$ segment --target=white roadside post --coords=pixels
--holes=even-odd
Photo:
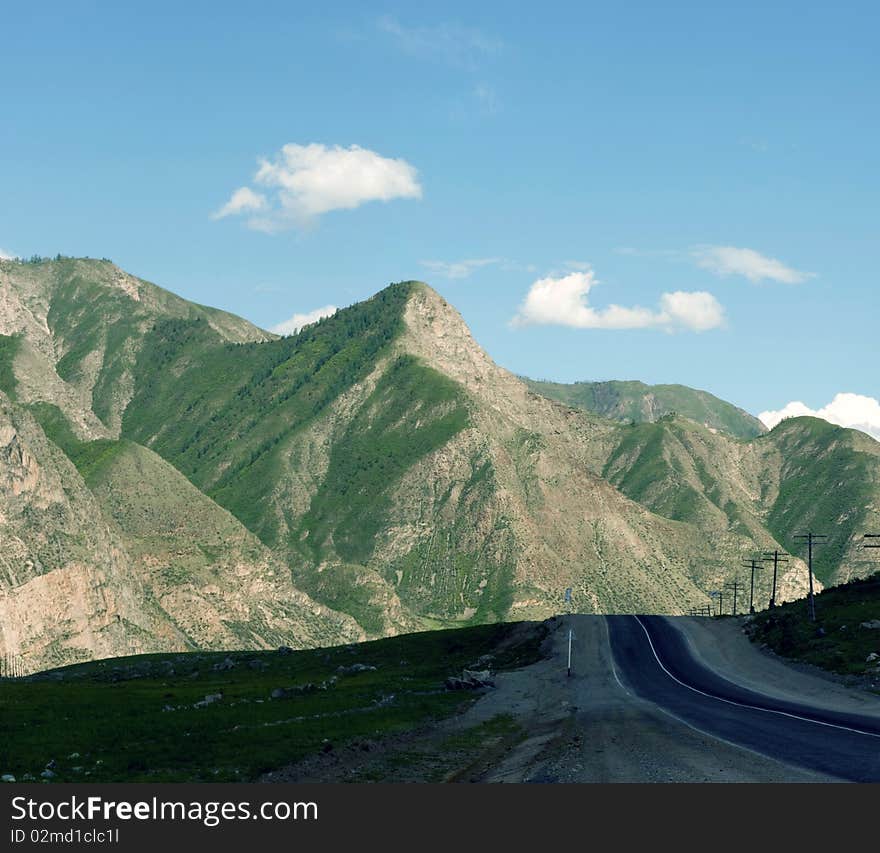
[[[570,622],[569,626],[568,643],[568,652],[567,677],[571,677],[572,646],[572,628]],[[564,601],[569,604],[569,615],[571,615],[572,592],[572,588],[567,588],[565,592]]]

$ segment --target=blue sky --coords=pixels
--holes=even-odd
[[[134,4],[69,2],[7,6],[0,69],[0,246],[5,253],[107,256],[129,271],[201,303],[219,306],[269,328],[325,306],[344,306],[400,279],[425,279],[456,306],[495,361],[517,373],[558,380],[629,378],[702,387],[757,414],[798,400],[817,411],[842,391],[876,399],[877,255],[880,238],[878,4],[729,3],[437,4],[291,4]],[[856,408],[842,418],[871,425],[872,404],[848,400]]]

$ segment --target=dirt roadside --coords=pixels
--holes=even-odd
[[[389,781],[506,782],[831,782],[840,780],[783,763],[700,731],[631,693],[619,678],[613,663],[606,620],[598,616],[574,616],[552,619],[543,660],[525,668],[496,675],[496,688],[484,691],[465,712],[436,725],[379,741],[353,744],[268,775],[263,781],[334,781],[373,782]],[[742,633],[740,624],[678,617],[672,622],[683,631],[696,655],[726,678],[783,698],[798,699],[828,708],[880,714],[880,699],[810,673],[801,672],[757,649]],[[565,677],[569,625],[573,631],[573,676]]]
[[[804,702],[825,709],[880,717],[880,695],[856,688],[846,686],[833,676],[808,665],[786,662],[751,642],[743,633],[745,618],[713,619],[689,617],[666,617],[668,621],[684,634],[695,657],[729,680],[778,698]]]
[[[612,659],[606,622],[602,616],[576,616],[558,620],[552,653],[545,661],[499,678],[499,688],[483,698],[461,720],[485,718],[503,710],[514,715],[529,735],[473,781],[501,782],[777,782],[838,781],[832,778],[791,766],[701,732],[631,693],[619,680]],[[566,678],[567,633],[570,623],[574,630],[573,678]]]

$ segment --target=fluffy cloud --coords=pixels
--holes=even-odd
[[[17,256],[0,248],[0,260],[16,260]]]
[[[352,209],[371,201],[388,201],[399,198],[421,198],[422,190],[417,178],[417,170],[403,159],[390,159],[356,145],[347,148],[317,144],[301,145],[292,143],[284,146],[274,159],[261,159],[253,182],[267,190],[268,196],[244,186],[235,191],[227,203],[214,214],[215,218],[238,214],[249,214],[248,227],[270,233],[310,223],[323,214],[333,210]]]
[[[269,207],[265,196],[255,192],[247,187],[241,187],[233,192],[229,200],[213,214],[211,218],[218,219],[232,215],[262,211]]]
[[[831,402],[822,408],[815,411],[799,401],[794,401],[777,411],[766,411],[759,414],[759,419],[770,429],[786,418],[801,416],[811,416],[820,418],[837,425],[860,430],[880,440],[880,402],[874,398],[853,393],[838,393]]]
[[[277,334],[286,335],[294,334],[298,332],[304,327],[316,322],[325,317],[332,316],[338,310],[336,306],[331,305],[327,305],[307,313],[296,313],[287,320],[282,322],[271,328],[271,331]]]
[[[765,256],[752,249],[726,246],[704,246],[692,250],[691,254],[699,266],[721,276],[740,275],[754,282],[769,280],[791,284],[801,283],[811,277],[812,273],[803,272],[790,267],[776,259]]]
[[[723,308],[711,294],[704,292],[677,292],[661,294],[659,309],[655,310],[639,307],[625,307],[613,304],[603,309],[592,308],[588,303],[589,291],[598,283],[592,270],[572,272],[560,277],[545,277],[534,282],[511,324],[515,326],[538,324],[590,329],[621,329],[660,328],[670,331],[685,329],[700,332],[723,325]]]
[[[450,262],[437,260],[425,260],[420,262],[422,266],[439,275],[452,279],[464,279],[477,269],[502,262],[500,258],[480,258],[478,259],[468,259]]]
[[[700,332],[709,330],[723,325],[724,317],[722,307],[712,294],[702,291],[687,292],[683,291],[670,292],[661,295],[659,317],[666,318],[660,325],[671,325]]]

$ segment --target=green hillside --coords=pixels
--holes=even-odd
[[[0,320],[6,335],[0,337],[0,618],[22,626],[14,652],[45,663],[151,650],[309,645],[439,627],[546,617],[559,609],[559,590],[572,587],[574,606],[583,612],[677,612],[733,578],[743,557],[776,547],[804,556],[795,535],[810,529],[831,536],[814,563],[820,582],[833,583],[866,573],[853,537],[880,526],[880,443],[813,419],[790,419],[768,434],[747,413],[693,388],[632,383],[525,384],[493,363],[450,303],[421,282],[399,282],[288,337],[275,337],[232,315],[189,303],[104,261],[63,259],[25,264],[0,260]],[[806,567],[795,559],[779,581],[783,600],[804,595]]]
[[[532,390],[556,401],[618,421],[641,423],[654,422],[666,415],[677,414],[713,429],[720,430],[738,438],[752,438],[767,431],[760,421],[746,412],[706,392],[681,385],[650,385],[637,381],[578,382],[566,384],[524,379]]]
[[[880,663],[875,656],[878,652],[877,632],[880,625],[880,558],[872,562],[877,571],[864,578],[827,588],[815,596],[816,622],[810,621],[807,601],[791,602],[775,609],[758,614],[746,627],[747,634],[754,642],[766,645],[782,656],[814,665],[861,681],[862,685],[880,693]]]
[[[856,548],[859,536],[880,524],[880,444],[862,432],[838,427],[818,418],[788,418],[768,433],[746,442],[737,442],[672,414],[653,422],[617,428],[601,474],[632,499],[670,519],[690,522],[719,535],[733,530],[758,542],[775,540],[791,553],[805,557],[805,545],[795,536],[811,531],[829,536],[814,552],[814,571],[823,584],[844,581],[866,570]]]

